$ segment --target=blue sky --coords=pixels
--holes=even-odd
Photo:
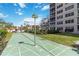
[[[0,18],[2,18],[7,22],[11,22],[15,25],[18,26],[24,24],[24,21],[28,21],[30,23],[28,24],[33,24],[33,19],[31,17],[33,13],[37,14],[38,15],[37,24],[39,24],[42,19],[43,18],[47,17],[49,14],[49,4],[45,3],[37,3],[39,4],[35,3],[0,3]]]

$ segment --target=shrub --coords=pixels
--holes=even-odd
[[[41,31],[40,30],[36,30],[36,34],[41,34]]]
[[[34,33],[34,30],[25,30],[24,32],[30,33]],[[36,30],[36,34],[41,34],[41,31],[40,30]]]
[[[47,30],[45,30],[41,29],[40,32],[42,34],[47,34]]]
[[[47,33],[50,34],[59,33],[59,30],[48,30]]]
[[[0,30],[0,39],[5,38],[6,37],[7,31],[5,30]]]
[[[28,32],[28,30],[24,30],[24,32]]]

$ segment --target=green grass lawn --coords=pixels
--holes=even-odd
[[[10,32],[8,32],[5,39],[5,42],[8,42],[12,36],[12,33]]]
[[[57,34],[46,34],[38,35],[41,37],[48,40],[54,41],[61,44],[71,46],[73,44],[74,44],[75,41],[79,41],[79,35],[75,34],[67,33],[59,33]]]

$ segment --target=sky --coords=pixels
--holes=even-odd
[[[34,19],[32,18],[32,14],[35,13],[38,17],[36,20],[36,24],[39,24],[41,22],[42,18],[44,18],[48,17],[49,13],[49,4],[45,3],[0,3],[0,18],[3,18],[6,22],[10,22],[14,24],[15,26],[19,26],[24,24],[24,23],[32,25],[35,23],[33,23]]]

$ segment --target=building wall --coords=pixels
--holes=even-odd
[[[41,29],[45,30],[49,30],[49,25],[48,21],[49,23],[48,18],[43,18],[43,20],[42,20],[40,25],[41,27]]]
[[[77,25],[78,20],[77,22],[78,14],[78,12],[77,3],[63,3],[65,4],[60,3],[56,3],[55,6],[55,25],[54,26],[50,24],[51,28],[52,26],[56,28],[54,29],[58,29],[62,32],[70,32],[70,31],[73,33],[79,33],[78,29],[77,28],[78,23]],[[51,8],[53,6],[50,6],[50,10]],[[50,11],[51,14],[53,11]],[[71,29],[74,28],[74,31]],[[51,15],[50,18],[52,17]],[[66,14],[67,14],[67,15],[66,16]],[[74,14],[74,15],[73,16],[73,14]],[[70,22],[70,23],[69,24],[69,22]],[[68,29],[69,29],[69,30],[68,31]],[[72,32],[72,31],[73,31],[74,32]]]

